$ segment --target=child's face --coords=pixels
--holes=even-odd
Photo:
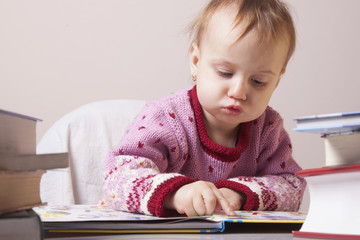
[[[216,126],[233,128],[237,127],[239,123],[246,122],[256,119],[264,112],[273,93],[279,82],[284,67],[288,49],[288,43],[284,40],[279,40],[274,43],[261,45],[257,38],[256,31],[252,31],[238,41],[237,40],[240,34],[242,23],[233,30],[233,21],[235,14],[231,9],[220,11],[213,16],[201,40],[200,47],[194,44],[190,51],[192,73],[196,73],[197,77],[196,81],[198,98],[203,108],[206,123],[216,127]]]

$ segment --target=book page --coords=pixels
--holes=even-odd
[[[244,222],[249,222],[251,221],[256,222],[263,221],[261,222],[278,221],[303,221],[306,215],[305,213],[295,212],[284,212],[276,211],[278,212],[268,211],[236,211],[236,216],[228,216],[223,213],[217,213],[211,216],[189,217],[184,216],[168,217],[159,217],[147,215],[118,211],[112,209],[106,206],[98,205],[55,205],[51,206],[42,206],[34,208],[44,222],[72,222],[95,221],[160,221],[188,220],[201,219],[210,221],[219,222],[226,220],[232,221],[236,220]]]

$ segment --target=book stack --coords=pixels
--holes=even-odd
[[[42,205],[40,194],[40,182],[42,174],[48,169],[68,167],[68,153],[45,154],[36,155],[36,123],[42,120],[36,118],[0,109],[0,239],[42,239],[42,227],[40,219],[36,213],[32,210],[32,207]]]
[[[318,134],[324,139],[325,153],[325,166],[321,168],[301,170],[297,175],[306,179],[308,185],[310,196],[310,204],[308,214],[300,230],[293,232],[294,237],[337,239],[360,239],[360,206],[358,202],[360,198],[360,112],[351,112],[347,113],[328,114],[298,118],[296,118],[297,126],[293,131],[314,133]]]

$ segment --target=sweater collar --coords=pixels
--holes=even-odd
[[[215,158],[221,161],[228,162],[232,162],[238,160],[243,152],[246,150],[249,144],[250,136],[249,134],[250,130],[251,122],[241,123],[238,132],[238,138],[236,146],[231,148],[220,145],[213,141],[208,135],[205,127],[203,114],[202,107],[198,99],[196,88],[196,84],[189,92],[190,100],[193,108],[196,121],[197,128],[201,143],[201,145],[205,152]]]

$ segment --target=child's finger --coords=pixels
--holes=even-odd
[[[198,216],[206,215],[205,214],[207,211],[206,206],[204,202],[203,196],[200,194],[196,194],[193,198],[193,207]]]
[[[221,207],[227,215],[236,215],[234,211],[234,210],[229,203],[225,198],[221,192],[216,188],[215,190],[214,188],[214,193],[217,199],[217,200]]]
[[[197,214],[192,204],[188,205],[185,209],[185,213],[188,217],[192,217],[197,216]]]
[[[205,210],[206,210],[204,214],[209,215],[213,214],[214,211],[217,203],[217,198],[213,191],[213,188],[210,187],[210,188],[203,189],[202,193],[203,203],[204,201]]]

